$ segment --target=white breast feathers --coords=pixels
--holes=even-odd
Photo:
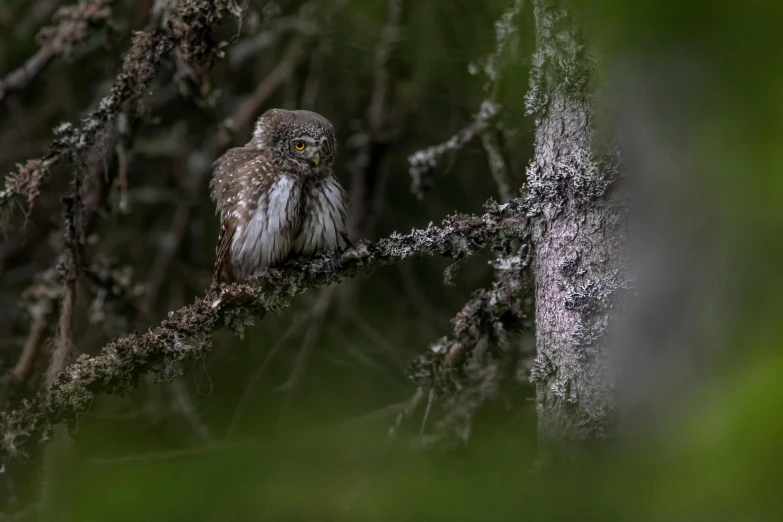
[[[271,186],[268,191],[261,193],[245,229],[237,230],[232,243],[232,256],[239,278],[255,275],[286,258],[290,252],[295,233],[299,227],[301,190],[300,184],[292,178],[282,174]]]
[[[332,250],[338,247],[343,248],[347,247],[347,198],[344,191],[332,175],[322,180],[318,180],[305,188],[305,214],[300,234],[296,239],[292,251],[308,255],[318,252]]]

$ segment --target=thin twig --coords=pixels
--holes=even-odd
[[[292,322],[286,330],[277,340],[275,344],[269,351],[261,364],[256,370],[248,383],[242,396],[238,402],[226,433],[227,438],[231,437],[236,433],[249,401],[261,379],[268,367],[290,337],[300,329],[308,315],[303,315]]]
[[[33,334],[39,326],[38,319],[41,314],[47,316],[54,307],[53,302],[60,301],[60,311],[54,349],[44,381],[47,385],[51,385],[67,364],[71,354],[72,338],[71,334],[78,279],[80,273],[87,274],[87,280],[99,288],[104,295],[114,295],[114,288],[122,287],[107,282],[105,277],[93,271],[91,267],[83,266],[83,248],[88,232],[94,224],[94,218],[108,192],[113,176],[101,176],[98,172],[102,164],[99,157],[90,170],[91,174],[83,181],[77,173],[73,176],[71,193],[63,199],[64,205],[64,248],[55,266],[39,274],[33,285],[25,291],[26,301],[33,301],[28,307],[34,320],[31,330],[31,336],[23,351],[13,375],[17,380],[26,377],[35,354],[35,338]],[[54,279],[60,279],[62,283],[60,288],[54,288]],[[85,200],[83,192],[88,192]]]
[[[179,3],[177,12],[172,15],[163,31],[136,32],[109,94],[98,103],[98,107],[82,120],[82,124],[78,127],[67,123],[59,126],[54,130],[58,137],[52,144],[48,153],[41,158],[27,161],[6,177],[4,190],[0,190],[0,215],[7,216],[13,209],[12,203],[19,197],[26,199],[29,210],[37,197],[40,185],[47,179],[51,169],[64,160],[75,157],[89,149],[102,134],[109,123],[124,109],[131,116],[136,114],[139,103],[146,96],[164,58],[177,48],[187,60],[191,61],[197,66],[211,65],[217,49],[209,35],[211,25],[218,22],[225,7],[223,2],[211,0],[193,0]]]
[[[408,157],[410,175],[412,182],[412,191],[417,198],[422,199],[431,182],[426,176],[429,172],[437,166],[442,156],[458,151],[484,131],[489,126],[489,117],[477,117],[474,121],[444,142],[418,151]],[[490,117],[495,116],[493,111]]]
[[[174,400],[176,408],[191,425],[195,431],[204,442],[211,443],[215,440],[209,427],[203,421],[193,400],[185,382],[182,376],[180,374],[172,380],[170,387]]]
[[[426,424],[430,413],[434,398],[435,391],[434,388],[430,388],[428,395],[427,405],[424,414],[421,425],[420,431],[420,435],[423,435],[425,430]]]
[[[11,377],[18,382],[24,381],[28,375],[37,354],[48,323],[49,315],[53,306],[52,301],[47,301],[46,305],[47,309],[38,314],[34,319],[28,336],[19,359],[16,364],[11,373]]]
[[[427,351],[409,364],[407,374],[420,388],[429,390],[429,400],[425,422],[434,398],[439,401],[443,414],[434,431],[435,438],[456,436],[457,440],[465,442],[469,434],[473,415],[486,402],[497,397],[502,383],[507,379],[514,379],[516,372],[508,369],[517,369],[521,360],[528,357],[518,338],[523,331],[531,326],[526,314],[530,311],[525,305],[524,299],[529,286],[525,278],[525,270],[529,265],[531,257],[529,244],[523,243],[515,255],[499,256],[493,263],[496,279],[491,288],[475,292],[452,321],[452,333],[432,344]]]
[[[405,359],[398,354],[399,349],[391,343],[379,332],[362,317],[354,307],[348,307],[348,316],[363,333],[385,351],[389,359],[400,369],[405,369]]]
[[[24,89],[32,79],[36,77],[51,60],[56,56],[70,53],[74,45],[88,38],[90,34],[88,30],[90,26],[101,25],[107,21],[111,12],[109,6],[116,0],[90,0],[79,2],[72,6],[68,6],[58,9],[53,18],[55,25],[42,29],[38,38],[43,41],[41,48],[20,67],[0,79],[0,101],[4,98],[7,93],[11,91]]]
[[[327,313],[337,293],[335,286],[330,286],[323,289],[317,299],[308,318],[309,323],[291,375],[287,381],[280,389],[286,394],[281,409],[277,427],[281,427],[289,414],[294,397],[303,380],[314,352],[316,343],[322,330]]]
[[[197,447],[130,455],[126,456],[92,459],[88,461],[90,464],[101,465],[110,465],[134,463],[146,463],[173,459],[183,457],[213,453],[242,448],[257,441],[252,440],[232,442],[221,442]]]
[[[399,414],[409,408],[411,403],[411,396],[403,401],[395,403],[356,417],[344,420],[338,422],[334,427],[338,429],[353,429],[361,425],[391,421],[397,418]]]
[[[51,387],[65,368],[71,356],[72,342],[73,313],[76,297],[76,291],[84,241],[84,207],[82,195],[82,182],[78,175],[73,177],[71,194],[63,198],[64,206],[63,220],[65,228],[64,249],[58,269],[62,272],[64,292],[60,308],[60,313],[54,351],[45,378],[45,386]],[[58,426],[53,429],[52,438],[54,442],[46,448],[43,463],[43,479],[40,502],[46,514],[52,509],[51,499],[56,488],[57,464],[68,443],[68,436],[63,426]]]
[[[442,321],[448,320],[448,316],[435,308],[428,297],[426,292],[423,291],[420,283],[417,279],[414,267],[409,263],[402,263],[396,267],[399,274],[399,280],[403,290],[407,296],[408,300],[412,307],[414,313],[422,320],[417,321],[422,332],[428,335],[434,335],[434,330],[432,325]]]
[[[484,89],[486,96],[472,122],[445,142],[418,151],[408,157],[412,183],[411,190],[419,199],[423,199],[425,191],[430,187],[432,180],[427,176],[438,164],[442,156],[458,151],[477,136],[481,136],[485,149],[488,153],[491,172],[498,186],[500,198],[505,201],[511,197],[514,182],[510,168],[504,160],[499,137],[500,131],[495,122],[502,108],[499,104],[500,81],[503,75],[503,70],[508,60],[509,47],[516,32],[515,26],[524,6],[524,0],[512,0],[510,7],[504,12],[495,24],[496,36],[496,46],[495,51],[478,64],[471,64],[469,71],[474,74],[481,72],[485,80]]]
[[[250,96],[244,100],[233,117],[227,121],[225,126],[233,133],[238,133],[247,129],[258,115],[263,105],[283,81],[289,78],[292,72],[305,55],[304,48],[304,39],[296,39],[290,46],[275,68],[267,75]],[[218,142],[219,147],[223,148],[230,143],[231,135],[225,134]]]
[[[83,232],[83,208],[81,192],[81,183],[78,176],[74,178],[72,194],[64,198],[65,247],[62,257],[60,266],[63,276],[64,293],[60,308],[60,315],[54,351],[52,357],[45,381],[46,386],[52,386],[60,373],[64,370],[71,354],[72,338],[71,334],[78,276],[78,268],[81,263],[81,249],[84,241]]]
[[[407,401],[404,404],[397,415],[393,424],[389,429],[388,438],[391,439],[395,437],[404,420],[411,417],[421,404],[426,394],[427,394],[425,388],[419,387],[411,398]]]
[[[498,192],[501,202],[506,201],[513,196],[512,186],[513,184],[513,178],[509,164],[505,157],[501,140],[502,132],[496,128],[487,128],[481,134],[482,144],[486,153],[490,170],[498,188]]]
[[[142,306],[142,311],[147,318],[151,317],[162,286],[168,275],[170,269],[186,235],[191,222],[191,215],[198,202],[198,194],[206,179],[206,169],[200,169],[195,172],[195,176],[189,180],[189,186],[186,190],[185,196],[178,205],[166,240],[163,247],[154,260],[145,288],[145,294]]]
[[[369,104],[366,110],[364,128],[360,134],[361,144],[357,153],[351,164],[352,177],[350,198],[352,203],[352,208],[349,226],[349,235],[356,238],[369,233],[366,206],[369,192],[376,196],[379,190],[383,193],[383,188],[378,189],[376,177],[381,170],[392,139],[389,119],[391,111],[390,103],[393,89],[393,79],[388,67],[400,37],[400,26],[403,14],[404,0],[388,0],[386,22],[376,46],[374,55],[375,63],[373,79],[373,87]],[[372,197],[373,204],[383,203],[376,197]],[[360,231],[360,223],[365,227]],[[379,182],[385,182],[387,177]],[[372,220],[373,225],[378,220]]]

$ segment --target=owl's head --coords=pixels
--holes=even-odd
[[[281,109],[270,109],[260,116],[254,129],[253,144],[257,147],[272,153],[273,160],[291,167],[298,167],[299,171],[308,172],[304,169],[316,172],[330,170],[336,150],[336,140],[333,126],[326,118],[314,112],[303,110],[292,111]]]

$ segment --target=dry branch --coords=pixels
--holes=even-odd
[[[203,356],[210,350],[210,334],[226,327],[241,335],[245,327],[255,319],[289,306],[295,296],[311,288],[321,287],[414,257],[435,256],[461,259],[480,252],[509,251],[512,242],[527,235],[527,211],[519,199],[503,205],[489,203],[484,216],[457,215],[446,218],[441,225],[413,231],[407,235],[395,234],[370,247],[359,260],[333,256],[295,260],[282,267],[278,275],[270,275],[241,284],[211,288],[205,297],[196,300],[193,304],[169,313],[169,318],[149,331],[114,340],[96,357],[82,356],[62,373],[51,387],[44,389],[18,409],[0,414],[0,466],[26,455],[35,445],[47,443],[54,426],[62,422],[74,423],[89,410],[96,395],[103,393],[123,393],[135,387],[141,376],[152,373],[161,380],[171,380],[176,373],[177,362],[187,358]]]

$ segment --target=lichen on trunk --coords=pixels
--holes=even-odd
[[[536,32],[536,48],[526,104],[528,112],[536,117],[535,157],[527,171],[526,196],[532,219],[533,231],[536,314],[537,354],[530,381],[536,383],[539,436],[543,454],[573,450],[575,443],[598,441],[611,435],[614,412],[612,393],[613,379],[609,370],[606,331],[611,322],[611,315],[620,293],[626,286],[621,257],[623,238],[621,197],[614,187],[618,169],[617,155],[596,129],[596,101],[593,88],[594,64],[586,49],[583,35],[563,0],[537,0],[534,5]]]

